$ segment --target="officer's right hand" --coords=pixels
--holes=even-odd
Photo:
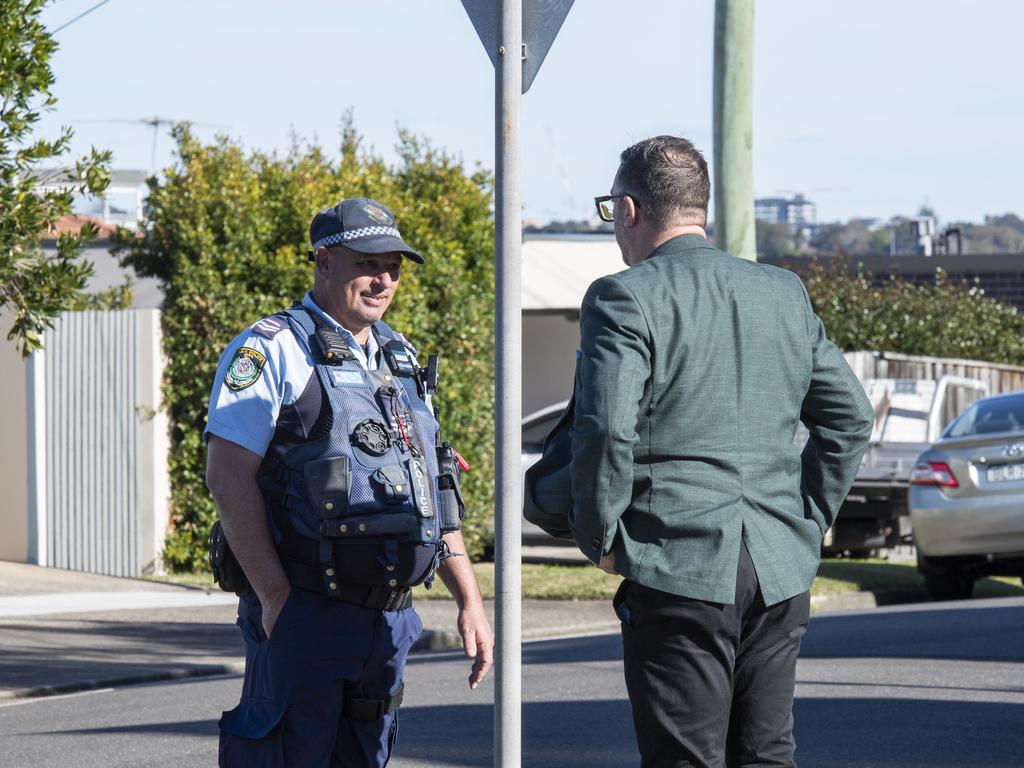
[[[291,590],[290,587],[288,590],[271,595],[261,596],[260,600],[262,608],[262,625],[267,638],[269,639],[282,609],[290,594]]]
[[[459,612],[457,627],[463,642],[465,653],[473,662],[468,682],[471,689],[475,689],[484,678],[493,664],[493,633],[481,602],[476,602],[462,608]]]

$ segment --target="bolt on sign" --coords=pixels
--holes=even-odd
[[[522,5],[523,68],[522,77],[522,94],[527,92],[540,68],[575,0],[523,0]],[[463,5],[493,65],[497,68],[499,18],[501,11],[501,4],[492,0],[462,0]]]

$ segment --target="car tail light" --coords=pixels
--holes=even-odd
[[[958,487],[958,482],[950,467],[945,462],[918,462],[912,469],[910,477],[911,484],[922,485],[934,485],[953,488]]]

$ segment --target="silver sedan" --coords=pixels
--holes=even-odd
[[[918,566],[931,596],[936,599],[956,599],[970,597],[975,580],[990,575],[1014,575],[1024,577],[1024,391],[1017,391],[977,400],[945,429],[939,441],[920,456],[911,474],[910,510],[913,534],[917,550]]]

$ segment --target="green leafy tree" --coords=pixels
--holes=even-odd
[[[65,127],[53,141],[32,136],[42,110],[51,110],[56,102],[50,91],[54,81],[49,62],[57,46],[38,19],[45,0],[0,0],[0,307],[11,311],[15,320],[7,338],[16,338],[19,350],[26,356],[41,345],[41,335],[59,312],[88,303],[82,293],[92,272],[92,264],[81,258],[82,246],[97,233],[93,224],[85,223],[78,234],[62,234],[56,241],[56,255],[48,256],[41,248],[41,237],[55,226],[60,217],[70,212],[74,193],[100,194],[109,182],[109,153],[93,150],[89,157],[77,161],[72,169],[52,166],[67,153],[73,132]],[[59,182],[59,186],[43,186],[48,182]],[[51,170],[43,172],[42,164],[48,164]]]
[[[1017,254],[1024,253],[1024,222],[1013,213],[999,216],[986,216],[984,223],[961,223],[957,225],[961,228],[963,240],[963,253],[968,254]]]
[[[206,452],[202,439],[209,394],[220,353],[235,335],[259,318],[291,305],[312,285],[311,266],[306,257],[309,222],[316,211],[343,198],[365,196],[380,200],[396,214],[404,238],[424,254],[427,264],[403,269],[402,284],[386,319],[423,352],[441,354],[441,387],[436,398],[446,436],[473,465],[464,485],[474,516],[464,527],[468,546],[475,555],[483,549],[493,500],[493,290],[493,253],[492,180],[484,171],[467,172],[459,162],[409,134],[400,132],[396,165],[361,150],[359,137],[348,120],[343,126],[341,159],[333,162],[319,147],[294,145],[285,156],[251,152],[223,137],[210,145],[200,144],[185,125],[174,128],[178,159],[163,181],[151,180],[142,236],[120,233],[118,252],[140,274],[161,279],[165,293],[162,321],[167,364],[164,395],[171,421],[172,525],[164,557],[171,568],[188,571],[202,566],[207,532],[215,517],[215,508],[204,482]]]
[[[1011,213],[997,215],[986,215],[984,224],[994,226],[1005,226],[1021,235],[1024,235],[1024,220],[1015,214]]]
[[[1024,316],[1013,306],[1005,305],[985,296],[978,286],[950,280],[942,270],[937,270],[932,284],[905,283],[896,273],[881,278],[865,272],[850,275],[842,262],[826,268],[815,260],[803,278],[814,308],[822,319],[831,339],[843,350],[888,351],[930,356],[963,358],[1024,366]]]
[[[759,258],[779,258],[796,255],[797,251],[795,245],[792,228],[788,223],[764,221],[759,220],[755,222],[756,240],[756,250]]]

